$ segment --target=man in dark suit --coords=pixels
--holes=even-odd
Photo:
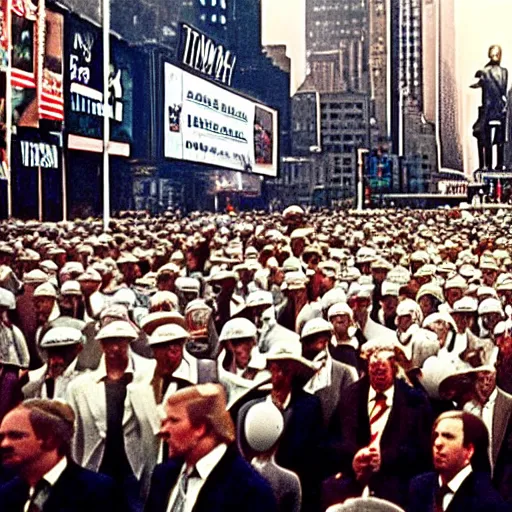
[[[48,512],[87,512],[92,510],[96,512],[120,511],[125,509],[111,479],[84,469],[75,464],[69,456],[70,445],[74,430],[74,412],[68,405],[56,401],[41,399],[27,400],[6,415],[0,426],[0,453],[4,465],[18,475],[0,488],[0,509],[11,512],[35,511]]]
[[[234,426],[230,416],[226,409],[226,399],[222,386],[214,384],[204,384],[185,388],[171,395],[166,402],[166,418],[162,421],[161,435],[168,444],[170,459],[167,463],[156,466],[152,479],[149,496],[145,508],[146,512],[182,512],[187,509],[196,512],[225,512],[229,511],[272,512],[276,511],[276,502],[270,486],[239,454],[233,443],[235,436]]]
[[[342,472],[324,482],[323,491],[323,503],[325,507],[344,501],[348,497],[371,495],[388,500],[401,506],[405,505],[410,478],[429,469],[430,427],[432,423],[431,410],[427,400],[423,393],[414,389],[402,380],[397,379],[398,367],[395,358],[396,345],[386,340],[376,340],[365,343],[362,355],[368,359],[368,375],[348,387],[341,399],[336,423],[333,423],[331,432],[334,461],[333,470]]]
[[[463,411],[449,411],[440,415],[434,424],[432,440],[433,461],[436,472],[423,474],[413,479],[410,486],[408,511],[413,512],[504,512],[512,509],[491,485],[488,469],[488,450],[489,440],[487,428],[481,419],[470,413]]]

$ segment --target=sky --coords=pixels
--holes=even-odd
[[[292,60],[292,67],[291,88],[293,93],[303,81],[305,74],[305,0],[262,0],[262,38],[263,44],[286,44],[288,48],[287,53]]]

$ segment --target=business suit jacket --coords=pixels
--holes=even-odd
[[[503,512],[510,511],[511,507],[507,505],[498,493],[492,486],[488,475],[484,473],[478,473],[472,472],[464,481],[454,496],[447,509],[446,512]],[[409,504],[407,510],[410,512],[433,512],[435,509],[435,495],[439,488],[438,473],[431,472],[415,477],[411,482],[409,494]]]
[[[107,429],[106,397],[104,381],[100,380],[105,371],[103,357],[99,367],[96,371],[87,373],[73,380],[68,387],[67,400],[75,412],[75,434],[73,439],[72,450],[74,459],[80,465],[93,471],[98,471],[103,459]],[[130,355],[134,369],[133,381],[127,386],[127,394],[124,406],[123,424],[124,442],[127,457],[133,472],[139,481],[150,478],[152,468],[141,447],[151,442],[142,438],[146,431],[141,430],[130,401],[131,394],[130,388],[142,380],[152,378],[155,366],[155,361],[145,359],[132,353]]]
[[[505,500],[512,503],[512,396],[498,388],[498,392],[495,403],[492,424],[492,441],[493,483]]]
[[[276,501],[270,486],[237,452],[236,447],[231,445],[207,479],[200,491],[192,512],[277,512]],[[150,493],[145,506],[145,512],[166,512],[170,495],[177,481],[182,465],[182,461],[171,459],[167,463],[156,466],[152,479]]]
[[[122,497],[116,490],[114,483],[109,477],[86,470],[69,461],[68,465],[51,490],[50,494],[41,512],[124,512],[126,508],[123,503]],[[17,477],[0,487],[0,510],[8,512],[22,512],[28,496],[29,487],[24,481]]]
[[[392,408],[382,435],[380,444],[381,454],[381,468],[370,480],[370,489],[379,497],[403,506],[411,477],[430,469],[430,456],[432,416],[431,409],[427,399],[423,393],[409,386],[396,378]],[[346,477],[353,478],[352,462],[355,455],[360,449],[369,445],[371,435],[368,410],[369,380],[366,376],[350,386],[342,396],[336,422],[331,431],[333,453],[340,462],[332,473],[341,471]],[[333,499],[337,491],[333,488]],[[337,483],[333,482],[335,488]]]
[[[331,421],[338,407],[342,392],[356,380],[356,373],[352,367],[344,363],[334,360],[332,360],[331,385],[319,390],[314,393],[320,400],[322,408],[322,414],[324,421],[324,426],[327,428]]]

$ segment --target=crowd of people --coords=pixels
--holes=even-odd
[[[186,217],[177,212],[156,217],[134,213],[111,221],[107,230],[95,219],[53,223],[5,221],[0,226],[0,509],[10,512],[96,511],[195,512],[211,511],[322,512],[326,510],[372,510],[370,503],[382,510],[492,512],[512,510],[512,240],[510,233],[512,210],[460,210],[307,211],[292,205],[281,213],[245,212],[224,214],[194,213]]]

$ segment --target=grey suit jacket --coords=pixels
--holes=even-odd
[[[498,394],[496,398],[492,423],[492,451],[493,483],[500,493],[507,501],[512,502],[512,396],[498,388]]]
[[[314,394],[320,399],[325,427],[328,427],[331,421],[333,415],[337,409],[342,392],[351,384],[357,380],[357,375],[354,368],[344,363],[334,360],[333,363],[331,378],[331,385],[315,392]]]

